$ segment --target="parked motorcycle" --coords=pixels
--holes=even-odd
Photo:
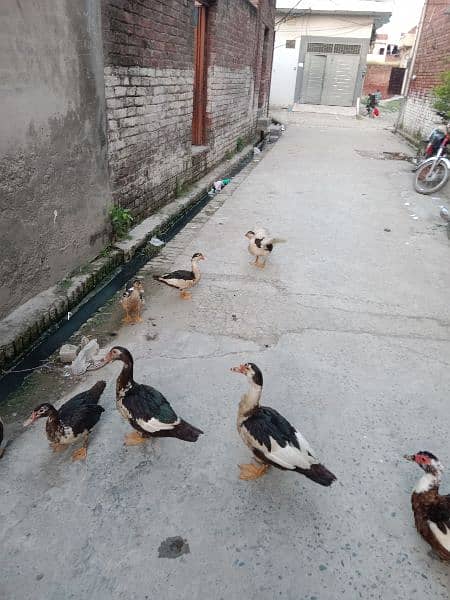
[[[427,138],[420,141],[416,156],[414,160],[415,167],[413,169],[414,173],[420,165],[421,166],[423,161],[436,155],[443,140],[446,134],[442,128],[437,128],[433,130],[428,138]]]
[[[428,144],[425,150],[425,159],[419,164],[415,170],[414,187],[417,192],[423,194],[430,194],[434,193],[443,187],[446,183],[449,177],[450,171],[450,161],[448,157],[448,147],[450,143],[450,124],[447,123],[446,132],[438,129],[434,130],[430,136]]]

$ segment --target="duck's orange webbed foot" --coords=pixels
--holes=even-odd
[[[181,291],[180,294],[180,298],[184,300],[190,300],[192,299],[192,295],[190,292],[186,291]]]
[[[87,448],[83,446],[79,449],[73,452],[72,455],[72,461],[85,460],[86,460],[87,456]]]
[[[66,448],[65,444],[53,443],[51,445],[53,452],[61,452],[65,450]]]
[[[140,433],[136,431],[126,435],[124,439],[124,445],[129,446],[133,446],[141,444],[145,442],[147,440]]]
[[[239,465],[240,471],[239,479],[244,480],[254,480],[259,478],[266,474],[269,469],[269,465],[262,464],[258,465],[252,463],[250,464],[245,464]]]

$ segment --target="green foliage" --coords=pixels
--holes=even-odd
[[[133,218],[129,210],[121,207],[117,205],[115,205],[110,208],[109,213],[114,234],[118,238],[123,238],[130,228],[133,222]]]
[[[63,290],[66,290],[70,288],[72,284],[72,280],[70,276],[69,276],[57,283],[57,285],[58,287]]]
[[[227,160],[231,160],[232,156],[233,158],[234,153],[229,150],[227,150],[225,154],[225,159]]]
[[[441,78],[442,83],[434,88],[433,93],[434,91],[435,100],[433,105],[435,110],[443,115],[446,119],[450,120],[450,71],[445,71],[447,72],[442,73]]]
[[[245,145],[245,141],[242,137],[238,137],[237,141],[236,142],[236,152],[238,152],[238,153],[242,151]]]

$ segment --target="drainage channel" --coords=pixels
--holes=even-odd
[[[121,266],[110,275],[109,279],[98,286],[74,309],[70,320],[62,319],[49,328],[34,344],[30,350],[10,368],[0,380],[0,403],[6,401],[9,395],[17,389],[29,375],[53,354],[64,343],[97,311],[141,269],[159,253],[145,246],[128,262]],[[208,204],[212,197],[206,192],[199,200],[192,205],[183,213],[179,215],[159,237],[165,244],[171,240]],[[253,155],[251,152],[228,172],[227,177],[232,178],[251,162]]]

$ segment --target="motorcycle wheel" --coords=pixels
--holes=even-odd
[[[426,179],[435,162],[435,159],[429,159],[419,166],[416,172],[414,180],[414,188],[416,192],[427,195],[435,192],[442,188],[447,182],[449,175],[449,171],[445,162],[441,161],[438,162],[430,179]]]

